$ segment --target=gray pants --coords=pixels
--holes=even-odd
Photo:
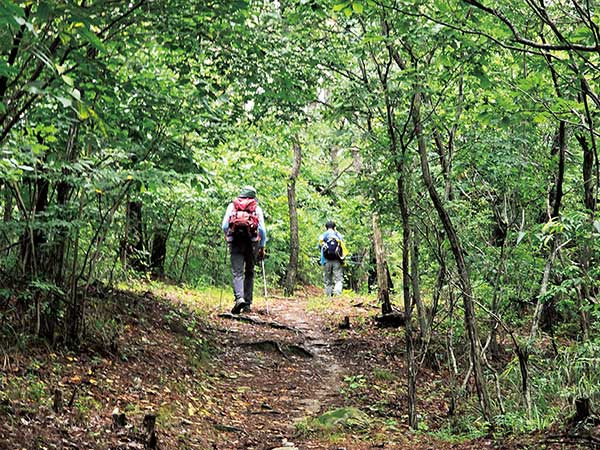
[[[343,280],[343,268],[341,262],[337,260],[326,260],[323,267],[323,271],[325,290],[325,296],[337,295],[341,294],[342,290]]]
[[[231,268],[233,279],[233,291],[235,300],[242,299],[250,305],[253,299],[254,271],[258,249],[258,242],[243,242],[239,243],[233,242],[230,245],[230,252]]]

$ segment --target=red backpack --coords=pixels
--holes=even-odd
[[[240,197],[233,201],[233,210],[229,218],[229,233],[233,240],[258,240],[258,232],[259,218],[256,211],[258,204],[256,198],[244,198]]]

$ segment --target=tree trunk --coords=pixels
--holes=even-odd
[[[192,244],[195,236],[198,229],[201,225],[201,221],[205,218],[201,217],[194,227],[191,231],[189,238],[188,244],[185,251],[183,264],[178,279],[178,283],[182,282],[186,267],[189,261],[189,256]],[[185,237],[185,235],[182,239],[182,242]]]
[[[158,225],[153,234],[152,243],[152,247],[150,265],[151,272],[153,276],[162,277],[164,274],[164,265],[166,256],[168,235],[167,234],[167,230],[163,224]]]
[[[588,143],[586,136],[579,133],[576,137],[583,151],[583,165],[582,169],[584,192],[583,201],[589,215],[588,225],[591,227],[595,217],[596,203],[594,196],[593,167],[594,165],[594,153]],[[584,281],[578,292],[578,305],[580,320],[581,333],[586,341],[589,335],[590,317],[587,311],[587,305],[590,296],[593,296],[594,292],[593,282],[591,287]],[[582,246],[579,260],[581,265],[584,280],[590,280],[589,270],[592,265],[593,255],[593,251],[589,241],[586,238]]]
[[[491,405],[483,373],[480,349],[481,345],[477,327],[470,277],[464,257],[464,253],[461,243],[448,213],[435,187],[430,172],[426,146],[420,116],[421,94],[417,89],[413,101],[412,117],[420,156],[422,176],[430,197],[447,235],[457,267],[462,292],[464,311],[464,319],[470,346],[470,354],[473,367],[474,380],[483,416],[488,421],[492,421]]]
[[[178,206],[173,213],[167,227],[161,221],[156,227],[153,236],[151,259],[150,261],[152,274],[163,278],[165,270],[165,265],[167,250],[167,245],[169,237],[180,207]]]
[[[586,208],[591,211],[595,211],[596,207],[596,203],[594,197],[594,183],[593,176],[594,154],[588,143],[586,136],[579,132],[576,137],[583,151],[583,157],[582,176],[584,191],[583,202]]]
[[[24,231],[21,237],[21,262],[24,274],[30,277],[37,277],[40,266],[42,256],[40,247],[46,240],[45,235],[38,225],[34,223],[39,215],[45,211],[48,205],[49,181],[38,176],[35,182],[35,203],[30,206],[32,208],[29,212],[29,225],[28,229]]]
[[[566,125],[564,121],[560,121],[559,126],[551,152],[551,156],[559,155],[558,168],[555,183],[550,193],[549,198],[550,218],[558,218],[560,214],[560,210],[563,194],[563,185],[565,169],[566,149]]]
[[[429,326],[427,318],[427,314],[421,297],[420,282],[420,275],[418,262],[419,260],[419,241],[416,233],[412,233],[411,258],[410,257],[411,266],[411,280],[413,301],[417,308],[420,329],[419,332],[419,340],[423,341],[429,335]]]
[[[378,291],[378,300],[381,302],[382,314],[388,314],[392,312],[392,309],[389,296],[389,290],[384,246],[378,222],[378,215],[375,213],[372,218],[374,249],[376,260],[376,267]]]
[[[3,184],[4,190],[3,197],[4,195],[3,214],[3,219],[4,225],[12,221],[13,205],[13,195],[10,188],[9,184],[7,182]],[[6,247],[7,245],[6,255],[8,256],[10,250],[11,238],[5,231],[2,241]]]
[[[416,411],[416,365],[414,349],[414,341],[412,325],[412,301],[410,293],[411,277],[409,266],[410,266],[411,231],[409,213],[406,197],[404,181],[404,162],[398,166],[397,194],[400,206],[402,219],[403,239],[402,253],[403,295],[404,310],[406,319],[405,324],[406,355],[407,367],[408,422],[410,427],[414,429],[418,426],[418,421]]]
[[[47,266],[45,270],[48,277],[58,287],[63,288],[64,278],[65,256],[65,251],[68,241],[68,229],[62,225],[58,230],[48,250]],[[57,294],[51,293],[48,297],[48,310],[44,318],[44,336],[54,343],[56,327],[59,319],[59,301]],[[60,220],[69,221],[69,217],[66,216],[68,209],[66,205],[71,188],[68,182],[61,180],[56,187],[57,195],[57,209]]]
[[[442,290],[446,280],[446,270],[444,255],[440,252],[440,264],[436,278],[436,281],[432,298],[432,305],[428,315],[428,323],[432,324],[437,313],[440,299],[442,294]]]
[[[561,203],[563,195],[563,185],[565,168],[566,148],[566,125],[564,121],[560,121],[558,129],[556,133],[551,151],[551,156],[555,156],[558,154],[559,159],[557,172],[554,185],[550,191],[548,199],[548,215],[550,220],[559,218]],[[560,247],[555,236],[553,245],[547,260],[540,289],[540,295],[537,300],[530,337],[532,343],[536,339],[537,328],[540,323],[552,325],[554,321],[551,313],[555,307],[554,298],[544,303],[542,295],[545,294],[549,279],[550,273],[555,255],[554,254]]]
[[[296,137],[293,144],[293,164],[287,187],[290,224],[290,253],[284,288],[284,292],[286,296],[292,296],[294,291],[297,278],[299,249],[299,239],[297,207],[296,196],[296,181],[299,175],[301,164],[301,157],[302,157],[300,145]]]
[[[389,71],[383,70],[377,65],[379,79],[383,89],[386,112],[386,123],[388,136],[390,140],[390,151],[396,161],[397,179],[397,192],[402,218],[403,235],[402,262],[403,284],[403,296],[406,322],[405,322],[406,359],[407,365],[407,407],[408,423],[411,428],[416,429],[418,425],[416,410],[416,366],[412,325],[412,300],[410,294],[410,283],[409,256],[411,245],[411,232],[406,188],[404,183],[405,179],[405,164],[406,148],[402,147],[402,151],[400,155],[393,107],[388,89],[388,78]],[[389,27],[383,16],[381,23],[383,36],[389,36]],[[390,44],[388,45],[390,64],[395,53]],[[373,55],[373,60],[377,64],[376,59]]]
[[[498,331],[499,323],[497,318],[499,313],[499,301],[502,289],[502,275],[504,274],[505,262],[505,239],[503,239],[498,264],[496,270],[496,275],[494,278],[493,287],[494,289],[492,299],[492,311],[493,315],[491,319],[490,353],[493,359],[498,359],[500,355],[500,348],[498,342]]]
[[[62,287],[64,280],[65,250],[69,241],[68,229],[61,226],[58,231],[53,243],[52,250],[52,254],[49,259],[49,266],[48,271],[52,273],[52,278],[55,284]],[[65,169],[63,169],[63,179],[60,180],[56,188],[59,219],[70,223],[71,219],[68,213],[67,203],[71,194],[73,188],[71,183],[67,181],[68,177]],[[77,146],[77,139],[79,128],[79,122],[75,122],[70,126],[68,139],[66,147],[65,158],[65,162],[71,162],[75,159]]]
[[[146,267],[144,253],[144,239],[142,213],[142,201],[128,201],[126,209],[126,220],[124,237],[121,244],[121,256],[123,267],[129,266],[136,271],[143,271]]]

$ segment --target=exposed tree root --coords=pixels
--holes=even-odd
[[[290,355],[304,357],[314,357],[314,355],[309,351],[301,346],[294,344],[280,344],[279,342],[271,340],[262,340],[264,341],[248,342],[238,344],[241,346],[250,348],[254,350],[278,353],[285,358],[288,359]]]
[[[257,325],[267,326],[278,329],[282,329],[292,331],[297,333],[301,333],[301,331],[293,327],[288,326],[277,322],[270,321],[266,321],[248,316],[244,315],[236,315],[229,313],[223,313],[218,315],[218,317],[227,319],[236,320],[243,322],[252,324]]]

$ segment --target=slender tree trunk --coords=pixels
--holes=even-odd
[[[40,246],[46,242],[46,237],[39,225],[35,223],[39,216],[44,213],[48,205],[49,181],[39,176],[35,181],[35,191],[34,200],[31,211],[29,211],[30,219],[30,224],[29,229],[24,231],[21,237],[21,260],[23,269],[25,274],[30,277],[36,277],[38,274],[38,269],[43,268],[41,264],[42,255]]]
[[[448,357],[448,365],[450,389],[451,396],[448,414],[453,420],[457,406],[457,385],[458,367],[454,352],[454,337],[453,333],[454,329],[452,325],[454,320],[454,313],[455,303],[454,294],[452,289],[450,286],[448,294],[448,303],[449,309],[448,314],[448,318],[450,325],[447,330],[446,335],[446,345]]]
[[[186,231],[184,235],[178,241],[178,243],[175,251],[169,264],[168,271],[170,273],[174,271],[176,267],[175,263],[183,246],[185,238],[186,235],[192,232],[193,224],[189,223]]]
[[[564,121],[560,121],[558,130],[553,147],[551,151],[551,156],[559,155],[558,168],[555,183],[549,197],[550,218],[558,218],[560,215],[560,210],[563,194],[563,185],[565,169],[566,149],[566,125]]]
[[[167,227],[165,228],[163,223],[159,223],[154,232],[151,257],[151,269],[153,274],[160,277],[164,276],[166,256],[167,252],[167,244],[172,228],[177,216],[180,207],[178,206],[173,213]]]
[[[26,23],[22,23],[18,31],[15,35],[12,43],[11,50],[9,54],[6,62],[7,66],[12,67],[16,61],[20,50],[21,50],[21,45],[22,39],[26,30]],[[8,75],[4,75],[0,77],[0,102],[4,102],[4,98],[7,91],[8,83]],[[25,7],[24,12],[25,20],[28,21],[30,16],[32,5],[30,4]]]
[[[46,253],[47,256],[44,271],[46,275],[56,286],[61,288],[66,292],[69,290],[64,286],[65,252],[69,242],[69,235],[67,226],[59,226],[54,237],[48,246]],[[58,294],[50,293],[47,298],[48,307],[43,316],[44,322],[43,335],[53,343],[55,340],[55,334],[60,318],[60,298],[58,298]],[[63,177],[56,186],[56,202],[58,218],[64,222],[70,222],[71,218],[67,204],[73,186],[68,181],[66,170],[63,170]],[[70,126],[65,152],[65,161],[70,163],[74,159],[76,152],[76,143],[79,125],[77,121]]]
[[[429,333],[429,327],[427,317],[427,313],[421,297],[419,264],[419,240],[417,234],[413,232],[412,236],[411,249],[411,277],[413,301],[417,308],[420,329],[419,332],[419,340],[424,341],[427,337]]]
[[[590,211],[595,211],[596,207],[596,203],[594,197],[594,180],[593,176],[594,158],[594,154],[588,143],[586,136],[579,132],[576,137],[581,147],[583,154],[582,177],[584,190],[583,201],[585,207]]]
[[[405,317],[405,330],[406,350],[407,372],[408,418],[409,426],[415,430],[418,425],[418,421],[416,411],[416,364],[414,350],[414,341],[412,325],[412,300],[410,292],[411,281],[410,266],[411,232],[409,213],[406,196],[404,180],[404,166],[403,164],[398,167],[399,175],[397,183],[397,190],[402,219],[403,239],[402,254],[403,294]]]
[[[431,309],[428,316],[428,323],[432,324],[437,313],[442,292],[444,286],[446,282],[446,277],[447,271],[445,257],[444,252],[443,254],[442,240],[438,233],[436,233],[436,238],[438,242],[439,254],[439,266],[434,289]]]
[[[558,241],[555,239],[546,263],[543,273],[535,309],[534,310],[529,340],[531,344],[536,340],[539,326],[541,320],[542,312],[544,305],[543,301],[548,288],[550,274],[553,263],[559,248]]]
[[[123,272],[127,272],[128,264],[128,252],[130,229],[130,223],[129,218],[130,214],[129,210],[130,200],[130,195],[131,194],[127,193],[127,198],[125,216],[124,230],[120,245],[120,252],[119,250],[121,265]]]
[[[194,227],[190,234],[188,244],[185,251],[183,264],[180,273],[178,280],[178,283],[181,283],[189,260],[189,256],[192,244],[197,231],[201,224],[201,221],[205,218],[201,218],[198,222]]]
[[[53,253],[49,262],[51,266],[48,270],[53,272],[53,279],[56,285],[62,286],[64,281],[65,250],[69,242],[68,231],[66,227],[60,227],[53,244]],[[67,173],[63,172],[64,179],[60,180],[56,187],[57,197],[57,202],[60,219],[68,222],[72,219],[67,214],[67,204],[73,188],[70,182],[67,181]],[[65,162],[71,162],[75,159],[77,146],[77,139],[79,128],[79,122],[74,122],[69,129],[69,135],[66,148],[66,152]]]
[[[378,291],[378,299],[381,304],[382,314],[388,314],[392,312],[392,309],[389,296],[389,291],[385,253],[381,232],[378,221],[378,215],[374,213],[372,219],[374,249],[376,260],[376,267]]]
[[[590,317],[587,311],[587,305],[593,295],[594,290],[593,286],[588,286],[588,279],[590,281],[589,270],[592,265],[593,257],[593,251],[589,241],[586,239],[582,246],[579,259],[582,269],[584,282],[578,292],[578,305],[580,320],[580,325],[582,336],[586,341],[589,335]],[[594,151],[589,145],[586,136],[579,133],[576,137],[583,151],[583,162],[582,173],[584,190],[583,201],[584,205],[588,212],[589,216],[588,222],[591,229],[595,217],[596,203],[594,193],[594,180],[593,176],[594,158]]]
[[[406,171],[405,164],[406,148],[402,147],[402,153],[399,152],[398,137],[396,133],[396,126],[393,106],[391,102],[388,86],[389,64],[385,70],[377,64],[376,57],[372,55],[377,68],[379,79],[383,90],[386,110],[386,123],[391,153],[396,160],[397,180],[397,194],[402,217],[403,236],[402,261],[404,308],[405,312],[405,330],[407,373],[407,407],[408,423],[411,428],[416,429],[418,425],[416,410],[416,365],[414,349],[414,340],[412,326],[412,300],[410,294],[410,268],[411,230],[405,180]],[[395,55],[398,65],[403,69],[403,63],[397,59],[397,54],[388,43],[389,63],[390,65]],[[389,36],[389,27],[383,15],[381,22],[383,36]]]
[[[167,228],[161,223],[155,228],[152,239],[152,247],[150,265],[151,272],[154,276],[161,277],[164,275],[164,265],[166,256],[168,235],[167,232]]]
[[[417,88],[413,101],[412,117],[420,156],[422,176],[433,204],[439,216],[449,241],[457,267],[462,292],[464,311],[465,327],[468,335],[475,385],[484,417],[487,421],[492,421],[491,405],[482,367],[480,349],[481,345],[477,327],[471,284],[462,246],[453,224],[437,191],[430,173],[427,152],[420,116],[421,94]]]
[[[83,308],[81,304],[84,300],[79,301],[78,296],[78,278],[77,274],[78,268],[78,261],[80,234],[80,230],[78,229],[74,240],[71,273],[71,282],[68,299],[67,317],[65,321],[65,332],[67,345],[76,346],[79,342],[79,340],[82,318],[80,313]],[[82,217],[84,202],[84,194],[81,192],[79,199],[79,206],[77,220]]]
[[[122,253],[122,262],[125,266],[129,266],[136,271],[143,271],[146,267],[146,259],[144,255],[145,246],[144,241],[142,207],[142,201],[128,201],[126,211],[126,223],[125,236],[122,242],[121,255]]]
[[[290,224],[290,253],[284,288],[284,292],[286,296],[292,296],[294,292],[298,270],[299,242],[298,220],[296,196],[296,181],[300,172],[302,156],[300,145],[296,137],[293,144],[293,164],[287,187]]]
[[[563,187],[565,167],[566,151],[566,125],[564,121],[560,121],[554,140],[551,151],[551,157],[558,155],[558,166],[554,184],[549,192],[548,201],[548,216],[551,221],[559,218],[563,194]],[[536,336],[537,328],[539,324],[548,324],[552,327],[556,311],[555,300],[544,301],[544,299],[541,295],[537,300],[531,332],[531,336],[532,343]],[[547,286],[554,257],[554,252],[559,249],[559,244],[556,237],[552,248],[548,257],[541,284]],[[547,287],[544,287],[539,290],[545,293]]]
[[[10,187],[8,183],[4,183],[3,195],[4,199],[3,210],[3,221],[5,225],[12,221],[13,207],[13,195],[11,191]],[[8,256],[10,250],[11,238],[5,231],[2,241],[6,247],[7,245],[6,255]]]
[[[501,287],[502,281],[502,276],[504,272],[505,260],[505,238],[502,242],[500,254],[493,285],[494,289],[492,299],[492,313],[493,313],[491,321],[490,354],[493,359],[498,359],[500,355],[500,348],[498,342],[498,328],[499,324],[497,319],[499,312],[499,300],[502,289]]]

